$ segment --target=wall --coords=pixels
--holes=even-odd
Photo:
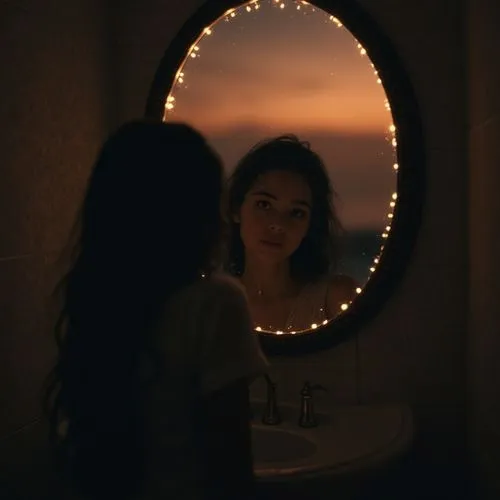
[[[500,181],[500,99],[498,91],[500,87],[500,63],[498,57],[500,38],[496,21],[500,15],[500,5],[494,0],[470,0],[468,7],[468,53],[470,82],[469,93],[470,110],[468,127],[470,151],[469,191],[470,195],[469,218],[470,244],[470,290],[469,385],[469,405],[472,410],[470,432],[471,446],[475,451],[478,465],[485,484],[485,498],[500,498],[500,480],[498,474],[500,467],[500,400],[498,391],[500,346],[500,330],[498,318],[498,298],[500,294],[500,267],[499,263],[500,247],[500,200],[497,192]]]
[[[53,341],[45,329],[48,309],[48,296],[54,280],[53,263],[73,220],[96,149],[107,132],[108,98],[106,35],[99,1],[20,0],[0,3],[0,94],[0,120],[2,132],[0,136],[0,377],[0,498],[9,499],[1,484],[15,473],[15,464],[36,458],[31,449],[32,422],[40,415],[40,390],[53,353]],[[37,478],[21,478],[20,487],[38,488]]]
[[[38,326],[44,317],[43,305],[50,282],[44,276],[45,262],[51,261],[73,216],[96,146],[109,126],[142,115],[149,86],[163,52],[184,21],[201,4],[201,0],[186,0],[170,9],[164,0],[123,1],[109,12],[113,21],[105,35],[96,2],[46,3],[41,13],[37,1],[1,4],[8,12],[6,27],[0,31],[7,40],[1,44],[3,67],[15,68],[1,83],[3,96],[10,96],[1,114],[4,126],[16,123],[15,131],[2,136],[2,152],[8,154],[7,182],[1,179],[2,255],[0,284],[5,299],[1,314],[2,346],[2,395],[7,412],[2,412],[0,455],[6,465],[18,463],[9,450],[33,446],[32,427],[14,435],[13,431],[37,417],[40,380],[52,353],[45,337],[41,338]],[[460,2],[448,0],[401,1],[397,0],[362,1],[394,42],[412,78],[421,107],[427,142],[428,166],[428,195],[421,234],[410,268],[398,292],[381,314],[354,339],[337,349],[294,360],[272,360],[282,399],[296,399],[304,378],[323,383],[330,391],[319,400],[320,405],[402,401],[413,404],[421,431],[421,455],[444,471],[450,463],[449,456],[462,454],[464,430],[464,356],[468,276],[467,245],[466,161],[463,11]],[[27,487],[39,492],[41,487],[34,479]],[[71,126],[77,116],[77,127]]]

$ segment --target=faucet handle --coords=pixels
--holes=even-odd
[[[276,394],[276,383],[272,381],[272,380],[267,373],[264,375],[267,385],[267,400],[265,413],[262,418],[262,422],[267,425],[276,425],[281,423],[281,417],[278,410]]]
[[[327,392],[327,388],[320,384],[315,384],[311,386],[311,390],[320,390],[324,392]]]
[[[319,384],[312,384],[308,381],[305,381],[302,389],[300,393],[301,395],[301,411],[299,421],[299,426],[306,428],[317,427],[317,421],[314,413],[313,402],[313,391],[317,390],[321,390],[326,391],[325,387]]]
[[[268,386],[269,386],[272,388],[276,388],[276,382],[274,382],[268,373],[265,373],[264,376],[265,379]]]
[[[317,390],[321,390],[326,392],[327,390],[325,387],[320,384],[312,384],[308,381],[305,381],[302,389],[300,393],[303,396],[312,396],[313,391]]]

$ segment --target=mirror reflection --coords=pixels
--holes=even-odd
[[[241,280],[246,289],[255,326],[265,330],[289,332],[308,329],[313,324],[319,325],[331,318],[332,314],[354,298],[356,285],[352,278],[335,274],[341,227],[332,202],[333,195],[329,179],[320,157],[310,149],[309,145],[292,136],[283,136],[260,143],[242,158],[232,175],[229,184],[230,226],[230,239],[228,251],[228,271]]]
[[[165,105],[165,120],[186,121],[201,130],[225,160],[228,178],[230,236],[225,267],[246,287],[255,329],[288,334],[314,330],[343,312],[361,291],[374,270],[384,242],[389,233],[396,188],[395,130],[384,90],[366,51],[338,19],[306,2],[277,2],[273,0],[248,3],[230,11],[202,32],[179,69]]]

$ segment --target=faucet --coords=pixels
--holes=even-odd
[[[313,390],[320,390],[327,391],[324,387],[318,384],[312,385],[307,381],[306,381],[300,393],[301,395],[301,411],[299,421],[299,426],[306,428],[311,428],[317,426],[317,422],[314,411],[313,402]]]
[[[272,381],[272,380],[268,374],[264,375],[266,381],[267,389],[267,397],[266,410],[262,418],[263,424],[268,425],[276,425],[281,423],[281,418],[278,409],[277,405],[276,392],[276,383]]]

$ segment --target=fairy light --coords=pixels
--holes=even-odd
[[[163,120],[165,121],[174,113],[176,101],[174,94],[184,88],[186,77],[185,66],[200,58],[200,48],[205,38],[213,35],[217,24],[222,20],[229,22],[241,14],[250,13],[260,10],[261,4],[266,0],[252,0],[241,6],[229,9],[209,26],[205,27],[192,45],[188,48],[185,57],[176,74],[171,88],[165,102]],[[315,13],[317,9],[305,0],[268,0],[270,5],[283,11],[286,6],[294,5],[298,11],[308,9]],[[307,332],[328,324],[332,319],[326,319],[320,324],[312,323],[309,329],[285,332],[281,330],[268,330],[259,325],[253,329],[257,332],[273,333],[277,335],[293,335]],[[376,68],[369,58],[369,53],[353,35],[349,33],[354,40],[355,46],[361,57],[367,57],[374,74],[376,83],[382,85],[383,83]],[[394,217],[393,211],[396,205],[397,193],[393,193],[389,205],[391,209],[387,215],[388,222],[381,236],[384,241],[388,238],[391,228],[390,224]],[[391,122],[388,128],[389,136],[388,140],[394,149],[397,149],[396,126]],[[373,259],[367,281],[371,278],[371,274],[375,272],[384,248],[382,243],[377,256]],[[332,24],[340,29],[346,29],[343,24],[336,16],[325,14]],[[352,301],[340,304],[338,313],[341,314],[349,309]],[[391,105],[386,97],[383,105],[387,112],[391,113]],[[394,163],[391,168],[396,174],[399,170],[399,163]],[[356,287],[356,294],[360,295],[364,290],[360,287]]]
[[[343,25],[341,21],[337,18],[334,16],[330,16],[330,18],[329,18],[332,22],[336,24],[338,28],[341,28]]]

